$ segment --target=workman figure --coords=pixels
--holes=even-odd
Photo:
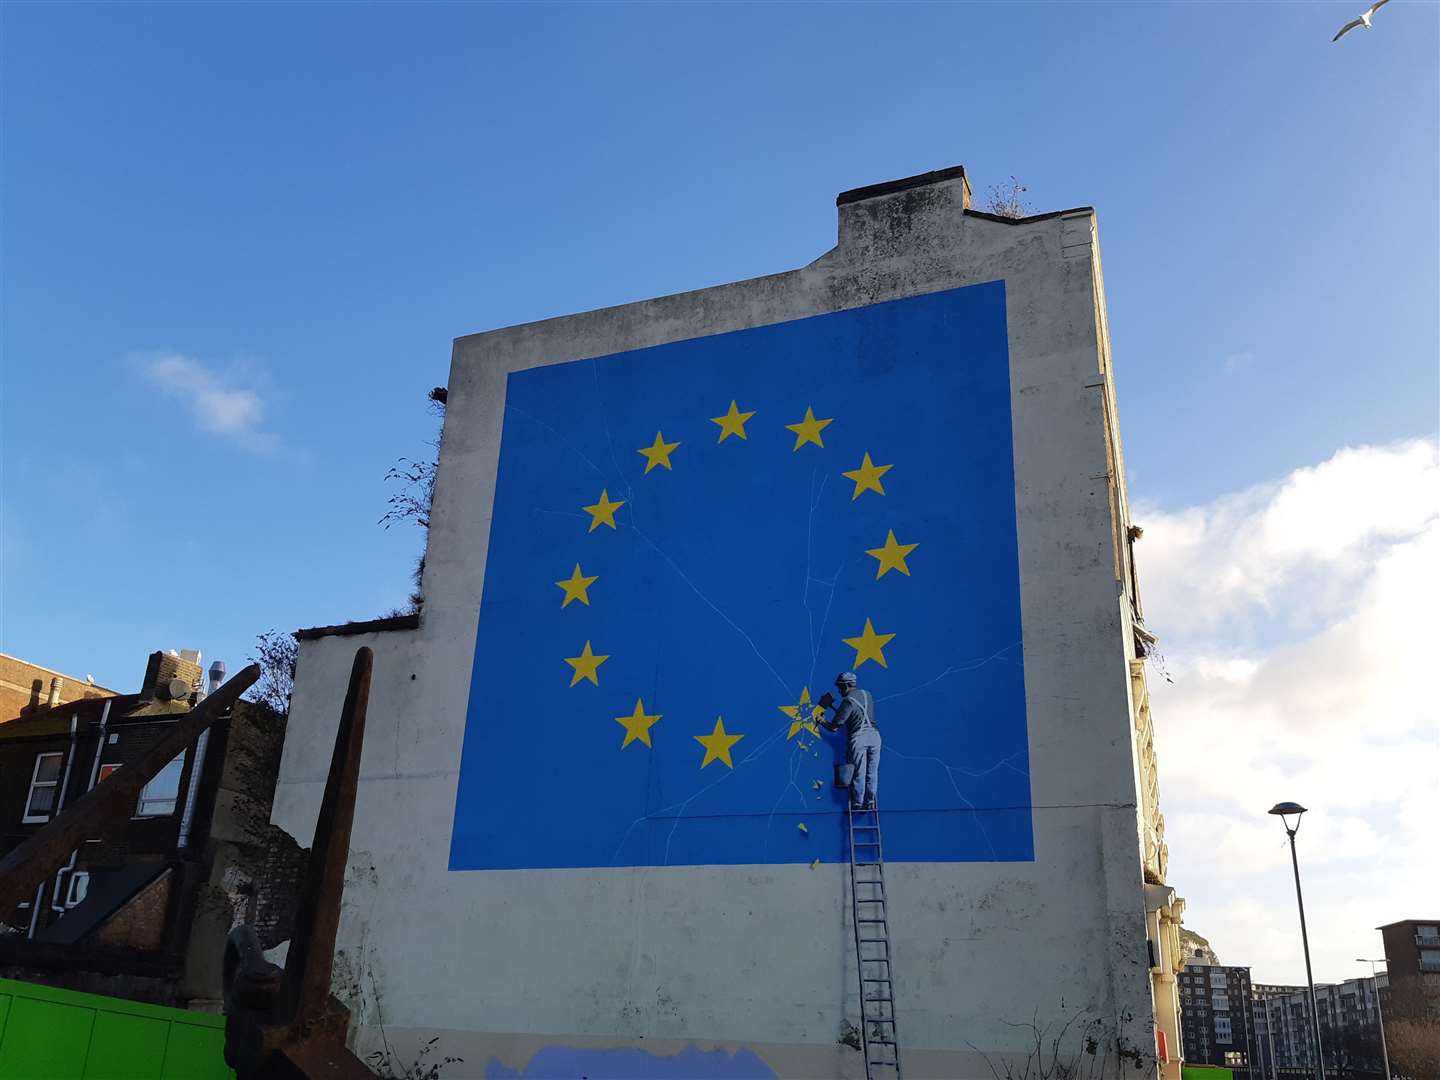
[[[851,809],[874,810],[876,804],[878,768],[882,744],[876,721],[874,696],[868,691],[858,688],[856,674],[846,671],[836,677],[835,684],[843,698],[836,704],[833,695],[826,693],[817,703],[826,708],[833,708],[833,717],[820,721],[831,732],[844,728],[847,734],[848,763],[853,769],[850,789]]]

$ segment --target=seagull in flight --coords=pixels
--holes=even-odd
[[[1372,17],[1388,0],[1377,0],[1368,9],[1357,18],[1346,24],[1342,27],[1332,40],[1332,43],[1336,42],[1349,31],[1362,26],[1367,29],[1372,28]]]

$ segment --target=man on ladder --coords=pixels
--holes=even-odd
[[[833,717],[821,720],[822,725],[832,732],[844,727],[847,734],[848,763],[853,771],[850,786],[851,808],[857,810],[873,810],[876,803],[878,768],[881,751],[881,739],[875,717],[875,701],[871,693],[858,687],[856,674],[846,671],[836,677],[835,684],[843,699],[836,705],[833,695],[827,692],[816,704],[834,711]]]

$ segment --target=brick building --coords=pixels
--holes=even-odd
[[[1358,978],[1335,984],[1318,984],[1314,992],[1320,1015],[1320,1030],[1325,1049],[1326,1070],[1329,1075],[1360,1078],[1382,1078],[1383,1062],[1380,1039],[1381,997],[1389,987],[1384,974],[1376,978]],[[1314,1024],[1308,988],[1296,985],[1256,984],[1253,989],[1253,1017],[1256,1031],[1255,1054],[1258,1076],[1307,1080],[1316,1073]]]
[[[1440,994],[1440,919],[1424,920],[1404,920],[1380,927],[1390,979],[1397,990],[1421,990],[1431,995]]]
[[[98,685],[87,679],[79,679],[0,652],[0,724],[15,719],[25,717],[60,704],[68,704],[86,699],[115,696],[115,691]]]
[[[1254,1058],[1254,1025],[1251,1013],[1251,981],[1249,968],[1207,964],[1204,956],[1193,956],[1178,977],[1180,995],[1184,1059],[1187,1064],[1220,1066],[1232,1069],[1237,1077],[1251,1078],[1251,1063]]]
[[[293,882],[300,852],[291,839],[267,823],[286,719],[262,705],[242,701],[146,784],[130,816],[107,825],[75,851],[65,865],[14,911],[0,912],[0,975],[172,1004],[210,1005],[218,1000],[221,941],[232,925],[241,920],[256,922],[273,937],[288,917],[289,888],[269,890],[261,884],[271,876],[284,883]],[[198,653],[156,652],[149,657],[142,685],[137,693],[89,697],[36,709],[0,727],[0,856],[14,848],[114,771],[135,765],[206,692]],[[223,665],[216,665],[212,680],[223,678]]]

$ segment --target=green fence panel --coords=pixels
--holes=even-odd
[[[1187,1066],[1182,1066],[1182,1080],[1233,1080],[1233,1071],[1229,1068],[1213,1066]]]
[[[0,1080],[234,1080],[234,1073],[223,1063],[224,1017],[59,989],[0,978]]]
[[[172,1026],[162,1072],[154,1074],[162,1080],[184,1080],[198,1076],[233,1077],[232,1071],[223,1066],[224,1026],[202,1026],[177,1022]],[[215,1063],[220,1063],[222,1071],[214,1072]],[[207,1067],[212,1071],[202,1072]]]

